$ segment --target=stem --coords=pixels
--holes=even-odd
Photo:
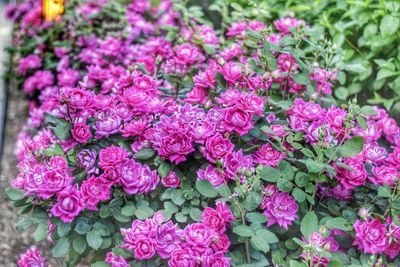
[[[245,246],[247,262],[248,263],[250,264],[251,262],[250,250],[250,246],[248,237],[246,237],[245,242]],[[246,209],[245,211],[243,208],[242,213],[242,221],[243,225],[246,225],[245,216]]]

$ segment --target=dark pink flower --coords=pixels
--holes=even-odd
[[[25,253],[20,255],[20,259],[18,261],[18,266],[21,267],[46,267],[45,259],[42,257],[39,251],[36,247],[32,247],[25,252]]]
[[[82,197],[80,193],[77,189],[73,188],[72,189],[63,191],[58,193],[57,201],[51,209],[51,213],[52,215],[60,218],[63,222],[67,223],[71,223],[74,219],[83,210],[84,206]]]
[[[353,226],[356,233],[355,236],[355,240],[353,244],[366,253],[377,254],[381,253],[385,251],[387,247],[389,242],[388,237],[387,227],[383,224],[377,219],[375,219],[362,222],[359,220],[356,221]]]
[[[137,239],[135,242],[134,257],[137,259],[141,260],[148,259],[152,258],[155,254],[157,249],[157,241],[151,238],[145,238],[147,239],[141,238],[143,239]]]
[[[177,176],[175,172],[171,171],[170,171],[166,177],[162,178],[162,180],[161,181],[164,186],[168,188],[178,188],[180,185],[181,181],[178,176]]]
[[[73,125],[75,126],[74,127],[71,131],[73,138],[78,142],[82,144],[86,143],[92,136],[92,135],[90,131],[90,127],[87,125],[83,123],[77,123]]]
[[[296,218],[298,218],[297,213],[298,206],[294,198],[289,195],[288,193],[284,192],[278,192],[267,198],[264,213],[264,214],[268,219],[267,226],[270,226],[274,224],[278,224],[286,229],[291,225]]]
[[[253,128],[252,121],[253,115],[249,112],[245,111],[243,107],[239,105],[234,105],[236,106],[230,107],[225,109],[224,115],[224,119],[222,123],[222,124],[226,131],[231,132],[235,131],[236,132],[241,136],[245,135],[246,134]]]

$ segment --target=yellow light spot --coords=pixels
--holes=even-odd
[[[43,15],[46,21],[53,21],[59,17],[64,11],[64,0],[42,0],[43,10]]]

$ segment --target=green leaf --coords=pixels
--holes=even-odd
[[[5,190],[6,195],[10,200],[15,201],[21,200],[25,197],[24,195],[25,191],[11,187],[7,187]]]
[[[65,255],[68,251],[70,247],[70,243],[68,239],[64,237],[63,237],[59,239],[56,244],[52,249],[52,253],[53,257],[61,257]]]
[[[89,246],[96,250],[98,250],[100,247],[102,243],[102,238],[99,232],[95,230],[92,230],[88,232],[86,236],[86,240]]]
[[[262,237],[257,235],[255,235],[251,237],[250,242],[253,247],[257,250],[261,251],[265,253],[269,251],[270,249],[269,243]]]
[[[364,143],[364,138],[360,136],[355,136],[350,139],[339,148],[339,152],[341,156],[346,158],[358,155],[363,149]]]
[[[317,173],[321,172],[324,169],[325,165],[317,162],[309,158],[310,159],[302,160],[298,160],[301,162],[305,164],[308,170],[312,173]]]
[[[48,128],[52,131],[57,138],[61,140],[66,140],[70,138],[71,136],[71,131],[72,127],[70,123],[63,119],[58,118],[48,113],[45,113],[44,116],[45,117],[45,121],[49,124]]]
[[[199,193],[204,196],[208,198],[214,198],[218,196],[218,192],[211,183],[210,183],[206,180],[200,180],[196,181],[196,188]]]
[[[233,232],[240,236],[247,237],[253,236],[254,234],[254,232],[252,228],[246,225],[238,225],[233,228]]]
[[[185,197],[184,199],[182,190],[176,189],[173,191],[172,191],[171,195],[171,199],[175,205],[180,206],[184,203],[185,203]]]
[[[396,75],[396,72],[392,70],[385,68],[383,68],[378,71],[376,80],[380,80]]]
[[[79,222],[75,227],[75,232],[76,232],[80,234],[85,234],[91,230],[91,226],[85,222]]]
[[[249,222],[256,223],[263,223],[267,222],[268,218],[263,214],[259,212],[248,212],[247,214],[246,212],[246,217]]]
[[[257,236],[258,236],[262,237],[265,240],[270,244],[278,243],[279,241],[279,240],[276,235],[272,232],[266,229],[260,229],[255,232],[256,237]]]
[[[217,190],[219,194],[223,197],[230,197],[232,194],[230,188],[225,184],[221,184],[221,185],[217,187]]]
[[[135,153],[134,156],[137,159],[142,160],[146,160],[151,158],[155,154],[155,150],[154,150],[150,148],[145,148]]]
[[[382,187],[384,186],[379,186],[378,189],[378,196],[380,197],[387,198],[391,198],[391,195],[390,188]]]
[[[84,237],[82,236],[75,236],[73,239],[73,249],[80,254],[84,253],[87,247],[87,243]]]
[[[397,17],[387,14],[389,15],[385,15],[382,19],[379,28],[382,35],[383,36],[387,36],[396,33],[399,27],[400,23],[400,19]]]
[[[137,218],[138,219],[143,220],[147,218],[152,216],[154,214],[154,210],[149,207],[140,207],[135,211],[135,215]]]
[[[280,191],[287,192],[291,192],[293,188],[293,183],[288,180],[289,179],[284,178],[280,179],[277,183],[277,186]]]
[[[65,223],[61,221],[60,220],[57,224],[57,233],[60,237],[64,237],[65,236],[70,232],[71,228],[71,224]]]
[[[202,211],[198,208],[194,208],[192,207],[189,212],[190,217],[195,221],[201,221],[202,219]]]
[[[302,233],[304,237],[308,239],[313,232],[318,232],[319,228],[318,223],[318,219],[315,213],[313,212],[308,212],[304,218],[303,219],[300,226],[301,233]]]
[[[268,166],[263,166],[260,170],[259,172],[260,178],[268,182],[277,182],[278,180],[281,176],[278,170],[272,167]]]
[[[110,267],[112,266],[104,261],[98,261],[96,262],[92,264],[91,263],[91,267]]]
[[[36,229],[34,233],[33,232],[33,236],[36,242],[42,241],[43,240],[47,237],[48,233],[48,228],[47,224],[39,224]]]
[[[351,223],[350,225],[348,221],[348,220],[342,217],[339,217],[335,218],[331,218],[327,220],[326,225],[329,229],[339,229],[344,231],[348,231],[352,229]]]
[[[307,267],[307,265],[305,263],[296,261],[294,260],[290,260],[290,267]]]
[[[263,199],[261,193],[259,192],[254,191],[250,192],[246,198],[244,205],[245,209],[248,211],[252,211],[256,209],[261,203]]]
[[[309,175],[303,172],[299,172],[296,174],[295,181],[296,185],[300,187],[305,187],[309,182]]]
[[[305,201],[306,197],[306,193],[302,190],[298,188],[295,188],[292,192],[293,197],[297,200],[296,201],[300,203]]]
[[[168,174],[171,168],[171,167],[168,163],[164,162],[162,162],[159,167],[158,170],[159,175],[161,178],[165,178]]]
[[[282,176],[283,177],[288,179],[289,180],[293,179],[294,175],[293,167],[287,161],[283,160],[278,163],[278,167],[279,171]]]
[[[367,105],[362,107],[361,108],[360,110],[362,114],[369,116],[374,116],[378,115],[377,111],[371,106]]]
[[[21,220],[17,223],[16,228],[18,231],[22,231],[27,229],[33,224],[33,220],[29,218]]]
[[[356,63],[354,64],[349,64],[345,65],[345,70],[357,73],[362,73],[366,71],[366,68],[360,63]]]

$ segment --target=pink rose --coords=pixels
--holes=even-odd
[[[349,166],[353,170],[349,170],[340,166],[336,166],[337,175],[336,177],[344,187],[346,189],[352,189],[356,187],[356,186],[360,186],[364,185],[368,176],[368,174],[365,169],[363,159],[360,157],[354,157],[352,158],[347,158],[342,160],[343,163]]]
[[[43,199],[48,199],[55,194],[61,191],[71,185],[72,179],[66,172],[58,169],[49,169],[46,167],[37,165],[31,170],[30,170],[26,177],[25,186],[25,190],[27,191],[27,195],[35,195]]]
[[[32,247],[25,252],[25,253],[20,255],[20,259],[18,261],[18,266],[21,267],[46,267],[45,259],[42,257],[39,251],[36,247]]]
[[[391,222],[390,226],[389,227],[389,240],[390,242],[388,246],[385,251],[385,255],[386,254],[392,259],[394,259],[400,252],[400,227]]]
[[[99,164],[100,168],[104,169],[107,167],[114,167],[119,164],[126,160],[128,156],[128,152],[122,147],[113,145],[104,149],[100,150],[99,155],[99,161],[98,166]]]
[[[225,174],[231,179],[235,179],[238,175],[240,179],[244,179],[244,175],[246,170],[253,172],[253,160],[251,156],[247,156],[243,155],[243,152],[244,151],[240,150],[236,152],[231,152],[227,154],[226,155],[223,159],[224,167]],[[241,176],[240,174],[239,172],[241,172]]]
[[[71,131],[73,138],[77,141],[82,144],[86,143],[92,136],[91,131],[90,133],[90,128],[88,125],[81,123],[76,123]]]
[[[252,155],[255,163],[262,164],[262,165],[276,167],[279,162],[285,158],[286,158],[286,154],[282,152],[276,150],[272,147],[270,143],[266,143],[258,150]]]
[[[282,18],[274,21],[275,26],[277,30],[278,30],[284,34],[289,34],[290,32],[290,28],[299,28],[300,26],[304,26],[306,25],[304,21],[294,18],[286,17],[288,18]]]
[[[157,233],[155,238],[157,242],[157,252],[159,256],[163,259],[168,259],[171,257],[171,253],[179,248],[180,241],[179,236],[180,229],[170,221],[168,221],[168,222],[162,225],[157,229]]]
[[[220,213],[213,209],[209,207],[206,207],[203,212],[202,215],[202,223],[209,228],[221,233],[225,232],[226,228],[225,225],[225,221],[221,213]]]
[[[198,52],[197,48],[189,44],[184,44],[177,46],[175,50],[176,55],[176,59],[178,63],[185,64],[192,64],[199,60],[201,58],[201,54]]]
[[[98,120],[93,127],[96,132],[95,133],[95,139],[99,139],[103,137],[110,137],[110,136],[118,133],[121,129],[121,118],[115,115],[111,115],[104,118]]]
[[[298,218],[297,214],[298,206],[294,198],[289,195],[289,193],[283,192],[278,192],[267,198],[266,203],[266,208],[264,211],[264,215],[268,218],[267,227],[276,224],[276,223],[286,229],[291,225],[296,218]]]
[[[224,257],[224,253],[221,251],[222,252],[217,252],[214,254],[210,256],[204,256],[202,259],[202,267],[207,267],[211,266],[216,267],[227,267],[231,266],[230,263],[231,258]]]
[[[217,252],[221,251],[222,252],[226,253],[229,249],[231,243],[230,242],[229,237],[225,234],[218,233],[215,238],[216,240],[217,241],[213,242],[211,246],[214,251]]]
[[[313,102],[305,102],[303,99],[297,98],[294,101],[292,108],[289,113],[295,115],[301,119],[305,121],[312,121],[319,120],[325,118],[326,114],[325,110],[318,104]]]
[[[137,163],[133,160],[128,160],[120,166],[120,182],[126,193],[131,194],[145,194],[150,192],[154,190],[160,180],[156,170],[152,171],[147,165],[142,165]]]
[[[397,125],[396,121],[392,118],[387,117],[378,122],[382,125],[383,133],[387,136],[389,136],[398,135],[400,131],[399,127]]]
[[[216,205],[216,211],[220,214],[221,214],[224,219],[225,223],[229,225],[234,219],[235,221],[235,217],[234,215],[227,204],[224,202],[217,202]]]
[[[110,187],[111,185],[102,179],[94,176],[92,176],[88,179],[83,181],[83,182],[80,189],[83,200],[87,209],[96,211],[97,209],[96,205],[100,202],[105,200],[109,200],[110,198]]]
[[[226,63],[222,68],[222,74],[224,78],[228,83],[232,85],[233,84],[242,77],[242,67],[239,65],[235,63]]]
[[[253,128],[252,121],[253,115],[250,113],[244,110],[242,106],[238,105],[234,105],[236,106],[230,107],[225,109],[224,115],[224,119],[222,122],[222,124],[226,131],[231,132],[235,131],[236,132],[241,136],[245,135],[246,134]]]
[[[375,142],[371,142],[373,143],[368,143],[364,146],[363,153],[363,154],[369,162],[374,163],[381,164],[387,156],[387,152],[385,148],[380,146]]]
[[[73,188],[72,189],[63,191],[58,194],[57,201],[51,209],[51,213],[52,215],[60,218],[63,222],[67,223],[71,223],[74,219],[83,210],[84,206],[82,197],[80,193],[77,189]]]
[[[395,168],[400,169],[400,147],[394,147],[393,152],[389,154],[387,158],[387,162],[394,166]]]
[[[19,74],[24,75],[25,75],[28,70],[31,70],[40,68],[42,64],[41,63],[41,58],[37,55],[32,54],[20,59],[19,60],[18,70]]]
[[[199,169],[197,170],[198,180],[206,180],[216,187],[222,184],[224,181],[223,177],[221,175],[215,167],[209,164],[205,170]]]
[[[355,240],[353,245],[358,246],[358,249],[362,250],[366,253],[377,254],[381,253],[385,251],[388,245],[389,241],[387,235],[387,229],[385,225],[381,223],[378,219],[375,219],[363,222],[359,220],[356,221],[353,226],[355,231]]]
[[[184,249],[180,249],[176,250],[171,253],[171,258],[168,262],[169,267],[196,267],[197,265],[196,259],[191,249],[190,248],[186,248]]]
[[[157,249],[157,243],[154,239],[150,238],[140,238],[142,239],[137,239],[135,242],[134,257],[137,259],[141,260],[148,259],[152,258],[155,254]]]
[[[392,187],[399,176],[399,174],[396,168],[388,166],[380,165],[382,166],[374,166],[372,167],[372,171],[374,175],[374,177],[369,177],[371,181],[375,184],[380,185],[382,185],[386,184]]]
[[[181,181],[178,176],[177,176],[175,172],[171,171],[170,171],[166,177],[164,177],[161,181],[164,186],[168,188],[178,188],[180,185]]]
[[[233,151],[234,149],[234,145],[228,138],[224,138],[221,134],[217,133],[209,138],[207,138],[205,143],[205,147],[202,151],[203,156],[208,160],[213,163],[217,160],[219,160],[223,158],[226,154]]]
[[[196,247],[196,246],[207,247],[211,244],[212,238],[214,237],[215,233],[205,225],[201,223],[195,223],[188,225],[184,230],[185,238],[186,242],[190,245]]]
[[[126,260],[121,256],[117,256],[112,253],[113,252],[108,252],[106,255],[106,259],[104,260],[112,266],[110,267],[130,267],[130,266]]]
[[[81,89],[76,88],[66,93],[68,100],[68,105],[75,110],[80,110],[89,109],[91,106],[93,102],[93,95],[91,92]]]

